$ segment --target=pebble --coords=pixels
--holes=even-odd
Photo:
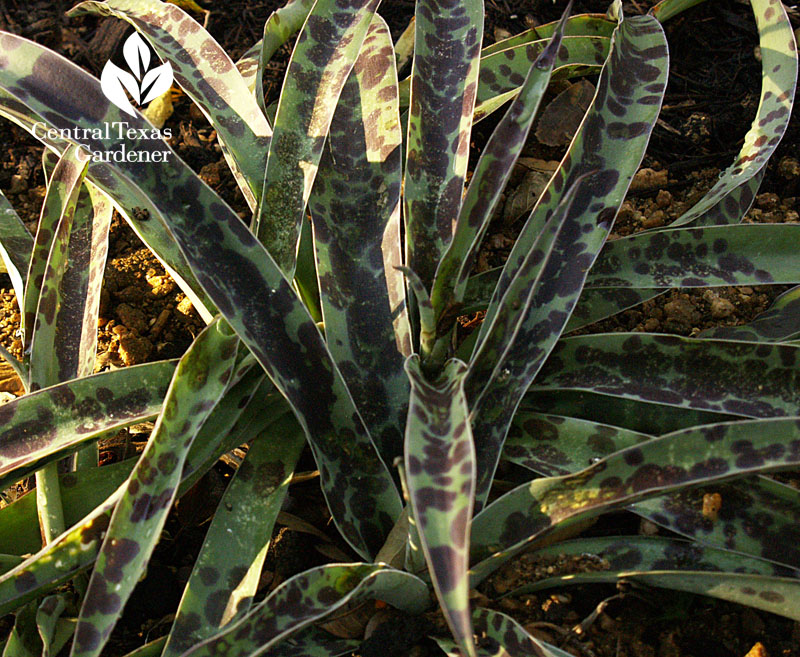
[[[648,216],[644,217],[641,225],[645,228],[651,228],[660,227],[664,225],[665,221],[665,214],[663,210],[656,210]]]
[[[630,186],[630,190],[633,191],[663,187],[668,184],[668,173],[666,170],[658,171],[648,168],[642,168],[635,174]]]
[[[767,652],[765,648],[761,642],[756,642],[750,650],[744,657],[769,657]]]
[[[721,319],[729,317],[735,310],[733,303],[726,299],[722,298],[717,298],[712,300],[710,306],[711,314],[714,319]]]
[[[146,338],[136,336],[129,334],[120,337],[119,344],[119,354],[124,364],[128,366],[145,362],[149,356],[153,349],[152,343]]]

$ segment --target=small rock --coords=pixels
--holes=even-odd
[[[645,189],[659,188],[667,185],[668,181],[668,173],[666,170],[658,171],[648,168],[643,168],[635,174],[630,186],[630,191],[635,191]]]
[[[165,296],[174,290],[175,284],[169,276],[165,275],[163,276],[151,276],[146,279],[151,288],[150,292],[155,298],[160,298]]]
[[[664,225],[665,221],[665,215],[663,210],[656,210],[648,216],[644,217],[641,225],[645,228],[651,228],[660,227]]]
[[[711,301],[710,310],[711,308],[711,314],[714,319],[722,319],[730,316],[734,312],[735,308],[733,304],[729,300],[722,298],[716,298]]]
[[[768,653],[765,648],[761,642],[757,642],[744,657],[768,657]]]
[[[786,156],[782,158],[778,164],[778,171],[780,175],[787,179],[792,179],[800,176],[800,163],[794,158]]]
[[[189,315],[193,310],[193,306],[191,300],[187,297],[186,297],[180,301],[177,306],[176,310],[180,313],[185,315]]]
[[[0,362],[0,392],[7,393],[17,396],[25,395],[25,390],[22,382],[20,378],[11,366],[11,365],[4,361]]]
[[[146,338],[140,337],[128,334],[120,337],[119,342],[119,354],[124,364],[128,366],[145,362],[153,350],[153,344]]]
[[[655,332],[660,327],[660,323],[658,319],[652,317],[645,320],[644,327],[645,331],[650,332]]]
[[[145,315],[142,311],[127,304],[121,304],[116,309],[116,314],[121,323],[128,328],[139,333],[145,332],[148,328],[147,321]]]
[[[659,534],[659,527],[654,523],[650,521],[645,519],[640,520],[639,534],[647,536],[653,536]]]
[[[773,210],[778,207],[780,200],[776,194],[772,193],[763,193],[756,196],[756,205],[763,210]]]
[[[144,292],[140,286],[136,285],[129,285],[116,293],[115,296],[119,299],[126,302],[141,302],[144,297]]]
[[[661,188],[658,193],[656,197],[656,203],[658,207],[664,209],[670,206],[673,202],[673,198],[670,192]]]

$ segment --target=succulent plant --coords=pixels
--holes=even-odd
[[[669,227],[606,241],[658,117],[668,76],[668,47],[660,22],[696,3],[665,0],[646,16],[624,17],[617,1],[606,16],[570,16],[482,50],[482,0],[417,1],[412,75],[398,83],[396,53],[376,0],[294,0],[267,20],[263,38],[237,63],[181,8],[154,0],[85,1],[73,9],[114,16],[131,22],[210,121],[253,216],[249,227],[159,139],[138,139],[153,126],[108,102],[98,80],[53,52],[12,34],[0,34],[0,113],[29,131],[58,156],[35,241],[6,202],[0,218],[1,253],[22,302],[27,359],[15,364],[31,391],[0,409],[0,487],[37,472],[45,543],[37,546],[37,510],[27,497],[0,511],[0,611],[18,613],[4,654],[56,654],[72,636],[74,657],[99,655],[149,560],[173,503],[224,453],[245,442],[250,445],[214,516],[168,635],[135,653],[141,655],[335,655],[353,650],[354,642],[332,638],[314,624],[357,601],[377,598],[413,614],[427,610],[432,588],[453,638],[436,637],[447,654],[564,654],[531,636],[508,615],[470,605],[470,590],[525,549],[541,554],[591,552],[608,561],[607,570],[532,583],[534,589],[580,581],[630,581],[715,596],[800,620],[797,540],[798,492],[762,475],[800,465],[797,287],[749,326],[690,338],[645,333],[564,336],[673,287],[798,283],[794,261],[800,226],[740,224],[789,120],[798,68],[794,37],[783,7],[774,0],[751,0],[761,38],[762,90],[759,110],[738,158],[703,199]],[[209,325],[179,362],[158,362],[89,376],[104,239],[112,203],[173,274]],[[477,253],[554,71],[564,76],[599,70],[596,94],[567,153],[531,212],[503,268],[474,275]],[[257,603],[258,583],[274,524],[302,449],[308,443],[320,473],[320,485],[334,524],[361,562],[328,564],[290,578]],[[105,432],[155,416],[155,429],[136,461],[92,469],[89,449]],[[622,507],[688,538],[574,538],[583,522]],[[299,31],[273,121],[261,87],[262,72],[279,45]],[[511,100],[466,184],[472,124]],[[526,482],[500,494],[493,486],[501,460],[527,469]],[[461,345],[453,339],[457,316],[475,308],[486,309],[481,327]],[[716,522],[696,505],[707,489],[727,500]],[[75,451],[87,455],[78,471],[59,476],[55,463]],[[167,157],[114,158],[102,154],[165,152]]]

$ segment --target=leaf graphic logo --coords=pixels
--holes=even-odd
[[[135,110],[126,94],[126,90],[137,105],[144,105],[164,93],[170,88],[173,78],[172,68],[168,62],[150,69],[151,51],[138,33],[134,32],[126,40],[123,46],[123,55],[130,72],[126,71],[109,61],[105,64],[101,77],[101,88],[106,97],[121,110],[135,117]]]

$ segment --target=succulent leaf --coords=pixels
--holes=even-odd
[[[454,224],[460,208],[469,154],[469,144],[476,93],[483,27],[483,0],[465,0],[460,3],[444,3],[433,0],[418,0],[415,14],[415,39],[409,110],[406,165],[404,184],[404,212],[406,243],[406,265],[418,275],[426,288],[430,290],[438,261],[452,238]]]
[[[402,262],[400,230],[401,136],[396,89],[396,73],[390,33],[382,18],[374,16],[355,65],[341,93],[309,203],[313,224],[320,295],[326,342],[385,461],[389,463],[402,452],[402,429],[408,405],[409,388],[402,361],[411,353],[411,332],[405,302],[405,286],[402,273],[396,269]]]
[[[255,232],[286,276],[293,279],[301,225],[332,117],[341,92],[353,66],[380,0],[359,0],[343,5],[335,0],[317,0],[299,36],[285,77],[277,112],[263,180],[263,191],[255,225]]]
[[[405,468],[410,501],[421,545],[436,593],[453,636],[465,654],[475,657],[475,650],[470,619],[468,567],[470,519],[472,515],[475,485],[475,454],[463,386],[467,368],[463,362],[453,359],[446,364],[440,380],[429,383],[421,369],[419,356],[411,356],[406,363],[406,371],[411,382],[411,394],[406,431]]]

